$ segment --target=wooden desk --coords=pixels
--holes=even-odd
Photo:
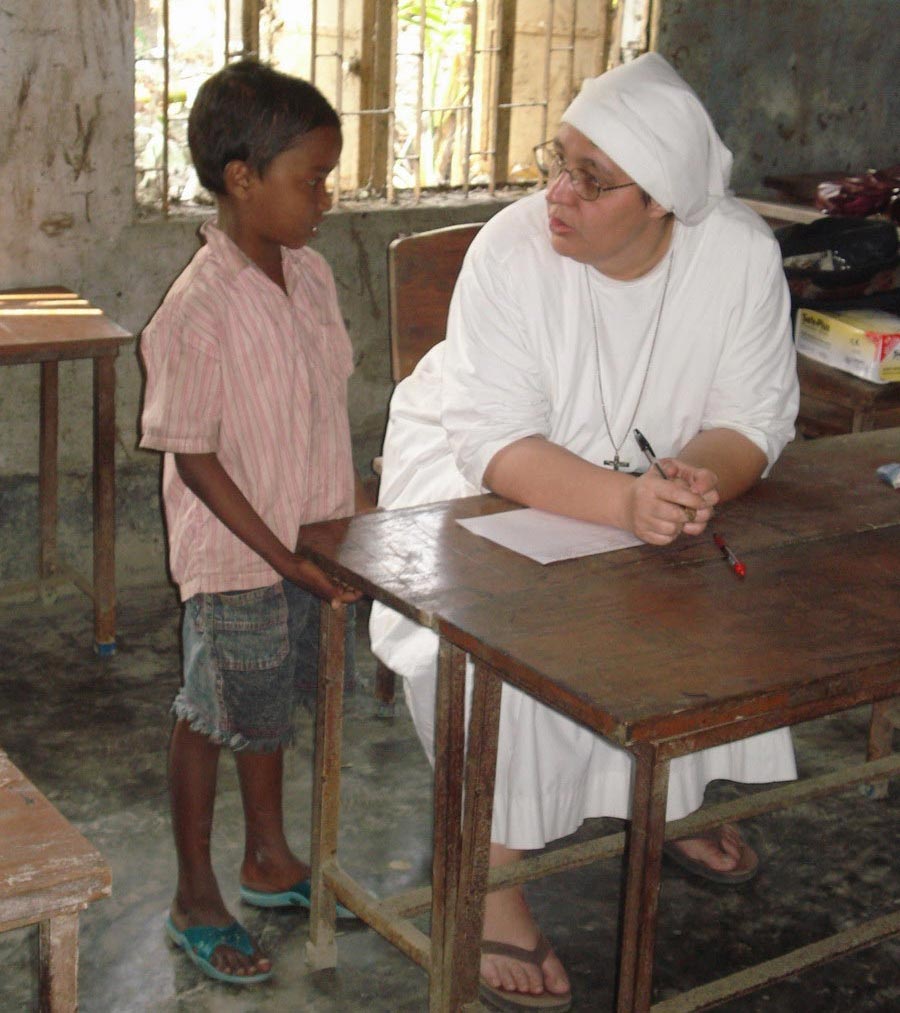
[[[37,580],[9,584],[2,590],[5,596],[46,590],[62,583],[74,583],[94,601],[94,648],[100,656],[115,652],[115,360],[120,348],[133,337],[88,302],[67,289],[53,286],[39,289],[23,289],[0,292],[0,366],[39,362],[41,371],[39,474],[40,542]],[[57,551],[58,490],[58,364],[60,360],[93,359],[93,578],[90,583],[60,562]]]
[[[319,967],[334,964],[334,895],[429,971],[431,1011],[474,1008],[492,802],[501,679],[509,682],[631,751],[636,761],[617,995],[619,1012],[650,1008],[655,926],[663,839],[702,831],[724,820],[766,812],[852,784],[880,782],[900,771],[900,756],[891,755],[890,699],[900,695],[900,499],[875,473],[877,465],[900,458],[900,429],[793,444],[768,481],[722,511],[716,526],[735,544],[749,571],[745,581],[736,580],[709,538],[686,539],[664,549],[644,546],[545,567],[469,534],[454,519],[511,507],[495,497],[479,497],[309,526],[301,531],[301,548],[322,567],[440,634],[435,780],[433,892],[376,900],[342,870],[337,856],[343,615],[324,607],[317,727],[310,960]],[[866,764],[701,810],[681,821],[664,824],[669,761],[677,756],[867,703],[874,704]],[[659,1012],[703,1008],[900,931],[900,909],[887,917],[652,1007]],[[509,884],[621,851],[622,840],[557,850],[491,879],[491,886]],[[475,658],[475,681],[467,755],[464,751],[464,653]],[[432,937],[426,937],[405,916],[431,903]],[[468,790],[462,802],[463,756]]]
[[[900,382],[876,384],[798,354],[797,361],[800,384],[800,403],[798,428],[803,435],[809,437],[827,436],[900,426]]]
[[[40,1009],[58,1013],[73,1013],[77,1010],[78,930],[79,911],[95,900],[110,895],[112,873],[100,853],[72,826],[9,760],[0,749],[0,932],[35,924],[40,924]]]

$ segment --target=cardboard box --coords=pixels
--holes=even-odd
[[[796,312],[795,337],[797,351],[811,358],[872,382],[881,383],[900,381],[900,316],[879,310],[844,310],[827,313],[801,308]]]

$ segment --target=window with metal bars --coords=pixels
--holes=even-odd
[[[140,205],[164,210],[210,202],[194,176],[187,147],[186,126],[192,100],[201,82],[226,62],[250,55],[315,83],[342,115],[345,148],[332,182],[336,201],[399,197],[446,190],[494,189],[538,180],[530,151],[552,131],[582,80],[609,64],[611,43],[621,16],[621,4],[584,0],[135,0],[135,140],[136,196]]]

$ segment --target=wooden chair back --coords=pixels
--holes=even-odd
[[[399,237],[391,242],[388,251],[389,304],[392,378],[396,384],[411,374],[422,357],[435,345],[444,339],[451,296],[467,249],[480,228],[481,222],[447,227]],[[374,690],[379,716],[393,716],[396,684],[395,673],[379,661],[376,669]],[[372,462],[376,477],[381,474],[381,457]]]
[[[421,358],[436,344],[444,339],[451,295],[467,249],[480,228],[481,223],[452,226],[400,237],[391,242],[388,253],[389,302],[392,376],[395,383],[410,375]]]

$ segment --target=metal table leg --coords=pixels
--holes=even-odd
[[[323,602],[320,611],[320,641],[316,717],[311,840],[311,906],[307,955],[310,965],[315,969],[334,967],[337,962],[335,938],[336,905],[334,896],[324,883],[323,866],[335,859],[337,849],[340,800],[341,743],[344,680],[346,608],[332,609],[328,602]]]
[[[669,769],[667,760],[659,760],[656,746],[645,745],[633,748],[636,764],[631,823],[628,836],[627,867],[620,947],[616,1013],[646,1013],[650,1006],[655,938],[660,883]]]
[[[93,509],[93,569],[94,641],[95,651],[103,657],[115,653],[115,386],[115,355],[103,355],[93,359],[94,411]]]
[[[55,360],[42,362],[40,370],[39,494],[40,534],[38,576],[41,581],[54,576],[58,568],[57,547],[58,504],[58,364]]]
[[[490,840],[496,769],[502,682],[496,672],[476,659],[472,705],[468,734],[465,783],[466,787],[462,837],[461,869],[457,901],[457,928],[450,965],[455,971],[452,980],[452,1010],[477,1009],[480,961],[480,949],[489,867]]]

